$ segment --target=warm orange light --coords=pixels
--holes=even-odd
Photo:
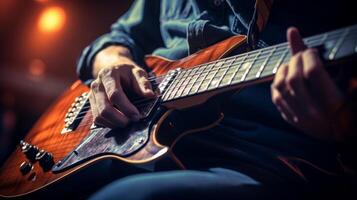
[[[38,28],[43,32],[55,32],[61,29],[63,26],[64,25],[66,16],[65,17],[65,12],[62,8],[58,7],[49,7],[51,8],[47,8],[41,15],[38,22]]]
[[[46,69],[46,65],[43,60],[39,59],[34,59],[30,62],[29,67],[29,73],[34,76],[42,76],[44,73]]]

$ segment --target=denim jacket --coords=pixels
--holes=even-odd
[[[254,1],[250,0],[174,0],[137,0],[132,4],[131,8],[112,25],[110,32],[101,36],[90,45],[85,48],[78,63],[78,73],[81,80],[84,81],[91,79],[91,67],[94,56],[102,49],[110,45],[122,45],[129,48],[135,60],[138,64],[143,66],[143,61],[144,55],[148,54],[159,55],[171,59],[179,59],[231,36],[235,34],[245,34],[254,10]]]

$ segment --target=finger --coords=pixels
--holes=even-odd
[[[136,93],[142,96],[150,98],[155,96],[155,94],[153,91],[152,86],[149,80],[148,79],[147,73],[142,69],[138,67],[132,69],[132,75],[131,79],[134,90]]]
[[[288,64],[284,64],[282,65],[281,65],[275,75],[273,82],[271,86],[272,87],[281,92],[284,91],[286,86],[285,83],[286,74],[288,73]]]
[[[91,84],[91,89],[89,95],[89,99],[91,107],[92,117],[93,122],[97,125],[101,126],[110,127],[113,125],[111,124],[101,117],[99,116],[98,111],[97,105],[95,99],[95,94],[93,94],[98,92],[99,82],[98,80],[94,80]]]
[[[110,72],[104,71],[100,71],[99,76],[102,83],[104,87],[105,92],[110,103],[114,105],[123,113],[132,120],[134,121],[138,121],[141,117],[139,112],[135,106],[131,103],[124,92],[122,88],[121,81],[121,73],[117,75],[112,75],[112,73]],[[122,73],[123,74],[128,74],[126,73]]]
[[[342,95],[327,72],[323,67],[323,64],[320,58],[316,49],[310,49],[303,52],[304,71],[304,75],[307,80],[308,81],[312,91],[315,95],[314,96],[318,102],[324,103],[326,108],[336,105],[341,102],[343,98]]]
[[[290,46],[290,50],[292,55],[296,55],[295,54],[306,49],[306,47],[299,32],[297,28],[293,27],[292,27],[287,30],[287,36],[288,42]]]
[[[294,111],[298,118],[302,119],[302,118],[306,117],[306,109],[310,106],[314,106],[313,102],[312,102],[305,83],[303,73],[303,60],[302,53],[298,53],[291,59],[289,65],[289,69],[286,78],[286,84],[289,89],[287,95],[283,97]]]
[[[292,124],[295,124],[299,122],[298,118],[294,112],[286,102],[280,92],[274,88],[272,88],[272,93],[271,91],[272,99],[273,103],[274,103],[282,116],[286,121]]]
[[[97,109],[97,117],[95,118],[95,122],[98,123],[103,124],[111,128],[119,127],[123,127],[127,125],[129,121],[129,119],[121,112],[115,108],[114,107],[109,101],[106,94],[104,87],[101,83],[97,89],[94,93],[95,100],[95,104]]]

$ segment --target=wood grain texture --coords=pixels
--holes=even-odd
[[[154,160],[162,153],[167,152],[168,148],[159,144],[156,140],[155,136],[160,128],[160,124],[169,113],[168,112],[154,128],[150,136],[150,140],[147,145],[136,153],[128,157],[124,158],[114,155],[103,155],[60,173],[56,174],[50,171],[44,172],[37,162],[33,163],[34,169],[28,175],[22,175],[19,169],[20,164],[27,159],[18,146],[1,168],[0,175],[0,196],[5,197],[14,197],[24,195],[40,189],[69,175],[80,169],[101,159],[118,159],[132,164],[143,163]],[[69,90],[62,95],[42,116],[27,135],[25,141],[49,152],[53,154],[55,162],[63,159],[67,154],[73,150],[88,133],[92,120],[91,112],[87,113],[75,131],[62,135],[61,131],[64,125],[64,118],[67,111],[76,97],[89,90],[89,88],[78,81],[71,86]],[[245,42],[245,36],[234,36],[188,57],[176,61],[172,61],[154,56],[146,56],[146,64],[152,69],[155,74],[162,75],[168,71],[177,67],[184,68],[191,68],[197,65],[216,60],[222,57],[241,44]]]

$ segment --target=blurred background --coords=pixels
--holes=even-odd
[[[25,135],[48,106],[76,80],[76,62],[83,48],[100,35],[109,31],[110,25],[122,14],[127,10],[132,0],[107,0],[103,1],[97,0],[0,0],[0,164],[4,161],[7,156]]]

